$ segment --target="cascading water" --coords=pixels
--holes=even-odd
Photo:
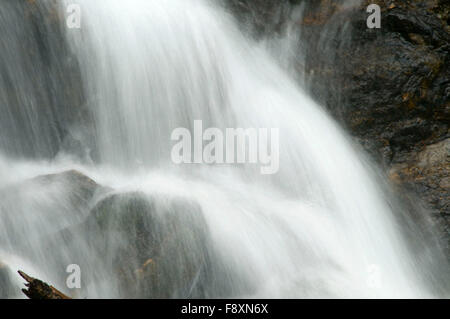
[[[370,165],[354,148],[339,127],[296,85],[263,48],[241,34],[230,16],[210,2],[202,0],[109,0],[105,1],[77,0],[82,9],[82,29],[66,29],[61,25],[71,59],[76,60],[77,75],[65,74],[54,58],[51,70],[66,82],[64,86],[75,89],[74,78],[82,82],[86,119],[65,126],[76,143],[64,143],[53,160],[42,160],[39,151],[26,159],[28,145],[54,150],[54,145],[43,138],[63,140],[58,134],[44,131],[61,122],[39,114],[37,92],[27,89],[43,71],[35,65],[26,65],[12,51],[20,41],[19,28],[7,17],[5,4],[0,4],[0,24],[17,32],[0,35],[2,66],[11,68],[2,73],[0,90],[21,100],[1,100],[0,110],[10,110],[13,102],[22,107],[18,117],[11,114],[0,120],[2,127],[0,170],[0,260],[12,269],[20,268],[54,284],[64,285],[67,264],[80,264],[83,276],[80,294],[85,297],[432,297],[445,295],[446,276],[430,266],[435,252],[411,252],[395,217],[396,212]],[[261,175],[258,165],[239,165],[175,164],[171,159],[171,133],[178,127],[192,128],[195,120],[202,120],[205,128],[279,128],[280,168],[276,175]],[[144,265],[154,265],[151,287],[141,288],[135,272]],[[48,116],[58,118],[60,98],[54,97]],[[48,52],[55,54],[60,43],[46,43]],[[38,4],[43,12],[55,4],[49,1]],[[61,1],[58,8],[62,13],[71,1]],[[51,72],[44,84],[55,83]],[[80,171],[43,176],[73,169]],[[42,91],[57,94],[53,87]],[[27,134],[23,137],[19,124]],[[379,281],[371,282],[375,274]]]

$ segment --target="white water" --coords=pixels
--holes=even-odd
[[[231,297],[434,297],[434,290],[424,284],[424,277],[433,279],[439,275],[426,270],[427,261],[409,251],[382,185],[377,182],[374,171],[332,119],[299,88],[264,49],[242,35],[230,16],[209,2],[201,0],[78,0],[82,8],[82,30],[67,30],[67,38],[79,61],[89,108],[93,114],[95,129],[95,149],[88,150],[96,156],[95,164],[81,164],[63,154],[51,162],[19,162],[6,157],[0,161],[0,187],[42,174],[76,168],[103,185],[113,187],[115,194],[139,190],[165,205],[174,198],[187,198],[199,205],[211,235],[211,243],[226,270],[240,275],[227,278],[232,287]],[[274,176],[261,175],[256,165],[191,165],[177,166],[170,160],[171,132],[178,127],[191,127],[196,119],[202,119],[205,127],[280,128],[280,172]],[[37,251],[32,273],[44,279],[55,280],[54,272],[65,272],[46,261],[52,253],[39,245],[37,238],[82,221],[89,211],[75,212],[69,200],[71,188],[60,184],[46,189],[31,185],[20,187],[18,193],[11,194],[0,203],[3,217],[9,219],[15,232],[0,232],[0,238],[9,254],[15,251],[15,240],[26,241],[24,245]],[[83,294],[88,297],[117,297],[114,280],[105,278],[86,286]],[[94,271],[107,263],[101,256],[93,256],[80,238],[71,249],[77,250],[87,267],[82,272]],[[66,256],[73,253],[61,244],[59,253]],[[211,289],[207,296],[222,296],[224,292]]]

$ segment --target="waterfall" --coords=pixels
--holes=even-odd
[[[12,31],[0,35],[0,93],[0,109],[6,116],[0,118],[0,261],[16,268],[21,267],[65,290],[66,265],[79,264],[83,275],[81,293],[82,297],[249,297],[280,298],[351,297],[439,297],[447,292],[441,288],[448,282],[437,267],[430,267],[436,254],[431,244],[426,252],[412,252],[397,218],[400,214],[379,172],[351,141],[339,126],[307,94],[261,45],[241,33],[232,16],[211,0],[77,0],[82,10],[81,29],[68,29],[63,18],[44,25],[52,36],[38,40],[33,26],[16,25],[10,12],[20,10],[10,2],[0,3],[0,25]],[[193,130],[196,120],[201,120],[205,128],[279,128],[279,172],[263,176],[257,164],[176,164],[171,160],[172,132],[179,127]],[[161,281],[147,289],[123,288],[116,274],[117,259],[130,267],[122,272],[129,276],[147,260],[154,261]],[[122,230],[123,224],[134,223],[132,238],[143,243],[136,253],[128,251],[130,235]],[[50,1],[42,1],[33,17],[42,18],[55,7]],[[19,45],[24,37],[36,53],[30,61]],[[64,18],[69,1],[60,1],[57,15]],[[106,231],[94,221],[106,218]],[[154,242],[164,245],[155,252]]]

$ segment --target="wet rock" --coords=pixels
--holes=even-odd
[[[0,50],[2,57],[0,64],[0,139],[0,150],[10,155],[30,158],[53,158],[62,148],[62,144],[71,134],[71,127],[76,123],[84,123],[86,112],[85,103],[80,71],[76,57],[72,54],[65,36],[64,17],[60,17],[57,2],[47,1],[5,0],[0,8],[0,27],[4,35],[0,39]]]
[[[90,202],[94,197],[97,194],[108,191],[109,189],[98,184],[93,180],[91,178],[76,170],[71,170],[60,173],[39,176],[29,181],[29,183],[42,185],[42,187],[57,186],[67,190],[66,192],[69,197],[69,201],[76,207],[81,208],[79,207],[88,208]]]
[[[78,224],[84,220],[90,210],[94,197],[108,190],[77,170],[72,170],[64,172],[39,176],[11,184],[1,186],[0,191],[0,239],[1,257],[6,265],[16,258],[15,264],[25,268],[42,269],[59,269],[61,278],[57,284],[64,287],[67,276],[66,267],[72,263],[67,256],[67,252],[62,248],[67,244],[56,236],[61,230]],[[21,287],[17,285],[17,269],[12,269],[0,263],[0,297],[19,297],[21,293]],[[52,264],[58,267],[52,268]],[[11,260],[9,256],[14,256]]]
[[[413,194],[420,194],[420,199],[426,202],[431,210],[433,218],[436,222],[440,236],[443,240],[443,246],[446,251],[447,256],[450,256],[450,194],[449,190],[450,186],[450,138],[441,142],[427,146],[411,160],[407,162],[395,165],[390,169],[390,179],[402,190],[406,190]]]
[[[187,297],[206,297],[210,294],[220,295],[219,291],[225,295],[227,285],[220,267],[220,258],[215,255],[207,224],[202,214],[201,208],[194,202],[181,198],[167,198],[136,192],[121,194],[111,194],[99,202],[93,209],[87,220],[74,233],[83,234],[90,246],[102,256],[100,262],[111,261],[111,274],[119,281],[119,296],[126,297],[166,298]]]
[[[381,1],[363,1],[359,4],[343,6],[341,2],[317,1],[313,4],[303,1],[306,6],[303,14],[297,22],[302,33],[303,50],[300,54],[305,54],[306,65],[298,65],[298,72],[306,72],[313,96],[330,110],[364,148],[388,170],[393,166],[412,162],[426,146],[438,143],[449,138],[450,108],[450,30],[448,24],[450,5],[445,1],[432,0],[424,1]],[[368,29],[366,22],[368,15],[366,9],[369,3],[378,3],[382,10],[382,29]],[[422,170],[422,174],[431,174],[417,185],[420,190],[424,182],[426,188],[435,188],[433,180],[444,178],[435,170]],[[435,208],[437,201],[420,192],[416,194],[424,199]]]
[[[282,1],[278,6],[270,1],[265,4],[250,5],[251,1],[228,1],[247,4],[241,14],[258,25],[267,25],[271,30],[261,29],[270,37],[277,33],[283,33],[283,26],[288,18],[296,25],[301,36],[298,52],[305,57],[292,65],[307,79],[313,97],[327,109],[387,172],[399,187],[399,192],[413,194],[419,202],[423,201],[438,215],[450,214],[448,190],[448,155],[447,143],[449,138],[450,108],[450,4],[448,0],[376,0],[350,1],[297,1],[303,8],[303,14],[293,15],[295,7],[289,6],[287,14],[279,15],[279,6],[286,10],[287,1]],[[366,11],[367,6],[373,2],[381,6],[381,29],[369,29],[366,23],[369,15]],[[450,232],[446,231],[447,237],[450,243]]]
[[[447,140],[431,145],[427,146],[423,151],[418,154],[418,166],[424,169],[428,169],[438,165],[444,165],[450,163],[450,139],[445,139]]]
[[[447,215],[450,211],[450,197],[449,188],[450,166],[450,138],[441,142],[427,146],[423,150],[417,154],[413,160],[400,164],[394,165],[390,172],[391,179],[404,187],[412,190],[416,193],[420,193],[422,198],[432,205],[435,213]]]
[[[406,197],[415,197],[414,202],[419,204],[423,202],[432,212],[450,256],[450,235],[449,228],[450,197],[446,187],[449,171],[448,150],[450,114],[450,36],[448,24],[449,8],[448,1],[376,1],[382,8],[381,29],[368,29],[366,25],[367,14],[364,9],[371,1],[363,1],[361,5],[349,10],[337,11],[325,26],[310,26],[305,36],[310,44],[307,50],[307,72],[315,70],[311,76],[312,92],[365,148],[386,170],[398,187],[398,192]],[[331,40],[315,41],[325,31],[332,35]]]
[[[397,1],[379,1],[382,8],[382,29],[368,29],[366,25],[367,14],[365,9],[368,2],[366,0],[362,5],[351,10],[337,12],[324,27],[312,27],[308,31],[312,47],[308,49],[308,71],[315,70],[312,77],[313,85],[313,92],[354,135],[358,138],[368,151],[388,167],[392,164],[404,162],[411,157],[411,153],[419,149],[425,144],[435,143],[446,137],[448,133],[449,101],[446,97],[449,89],[449,61],[448,46],[450,35],[445,30],[445,20],[439,19],[430,0],[429,7]],[[315,45],[313,39],[326,29],[335,37]]]
[[[295,0],[233,0],[225,0],[224,3],[229,10],[233,13],[244,30],[255,37],[259,37],[266,36],[275,32],[280,31],[282,27],[285,23],[288,17],[291,2],[295,2]]]
[[[227,7],[236,17],[238,21],[245,31],[257,38],[272,36],[282,33],[287,23],[294,22],[303,26],[316,25],[325,25],[335,12],[348,8],[348,0],[317,0],[313,1],[303,0],[223,0]],[[292,13],[301,9],[302,13],[300,21],[291,21],[297,14]]]
[[[3,299],[12,298],[17,295],[17,291],[15,285],[13,284],[12,277],[13,273],[9,267],[5,264],[3,264],[0,260],[0,299]]]
[[[236,8],[236,14],[257,25],[262,24],[271,29],[263,31],[269,38],[277,30],[283,32],[282,27],[289,20],[299,27],[302,45],[298,55],[305,54],[306,64],[297,65],[298,71],[307,76],[313,96],[329,109],[332,113],[360,142],[373,156],[388,167],[392,164],[406,161],[425,145],[436,143],[448,137],[448,126],[450,106],[450,87],[449,50],[450,36],[448,23],[450,6],[446,1],[431,0],[423,1],[332,1],[328,0],[312,1],[296,1],[304,8],[301,15],[291,14],[297,7],[288,1],[257,1],[229,0],[230,6]],[[366,22],[368,15],[366,8],[373,3],[381,5],[382,29],[368,29]],[[279,28],[272,26],[272,20],[278,20]],[[279,16],[280,9],[288,12]]]
[[[5,252],[26,257],[29,264],[41,269],[47,269],[56,264],[55,269],[60,269],[62,278],[68,276],[65,272],[66,266],[73,263],[67,259],[67,252],[62,248],[65,244],[64,240],[54,237],[62,230],[79,224],[86,218],[94,202],[93,200],[107,190],[82,173],[73,170],[60,173],[40,176],[12,185],[5,186],[0,192],[1,199],[0,204],[0,246]],[[59,281],[54,284],[61,284]]]
[[[0,204],[0,213],[11,218],[15,218],[17,214],[24,214],[29,216],[28,220],[35,216],[38,219],[47,216],[56,219],[71,219],[70,216],[76,220],[85,217],[90,208],[91,201],[96,195],[107,191],[107,189],[99,185],[87,176],[75,170],[72,170],[64,172],[39,176],[11,185],[6,186],[1,189],[2,201]]]
[[[46,239],[45,246],[46,251],[54,251],[46,262],[51,269],[60,269],[58,277],[51,282],[59,287],[63,287],[67,275],[64,271],[68,264],[78,264],[82,272],[82,285],[79,296],[94,296],[101,295],[106,298],[218,298],[245,293],[246,281],[242,277],[240,290],[232,286],[230,278],[239,281],[240,275],[227,268],[222,255],[215,246],[201,208],[196,202],[182,197],[136,192],[118,193],[111,189],[94,206],[85,220],[76,225],[68,227]]]

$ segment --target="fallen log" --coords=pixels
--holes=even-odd
[[[55,288],[40,280],[32,277],[19,270],[18,272],[21,277],[24,278],[27,283],[25,285],[28,289],[22,289],[22,292],[30,299],[72,299]]]

